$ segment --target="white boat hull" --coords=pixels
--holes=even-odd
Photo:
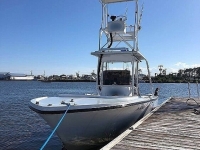
[[[151,111],[155,100],[152,99],[142,103],[132,103],[119,107],[119,105],[116,107],[112,105],[111,107],[93,108],[81,110],[69,110],[67,114],[60,125],[56,131],[56,133],[63,143],[64,147],[68,150],[83,149],[100,148],[113,139],[125,130],[132,125],[138,120]],[[53,130],[57,124],[62,116],[63,116],[64,112],[57,111],[45,112],[39,111],[32,108],[34,110],[39,113],[40,116],[50,125]],[[67,110],[67,105],[66,108]]]

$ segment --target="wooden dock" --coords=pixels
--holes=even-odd
[[[200,150],[200,104],[200,100],[196,99],[192,99],[182,98],[171,98],[164,103],[159,107],[154,110],[149,114],[145,117],[139,121],[130,128],[120,135],[115,139],[101,149],[102,150],[106,150],[110,149],[115,150],[145,150],[149,149],[166,150],[181,150],[185,149],[190,150]]]

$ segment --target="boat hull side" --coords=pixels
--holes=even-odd
[[[152,109],[153,101],[148,102],[141,104],[131,105],[131,106],[105,110],[95,111],[83,112],[71,113],[67,114],[62,122],[58,128],[56,132],[58,136],[61,140],[63,144],[66,149],[88,149],[96,147],[100,147],[104,145],[109,142],[125,130],[132,125],[146,114]],[[40,114],[41,117],[53,128],[56,126],[63,114]]]

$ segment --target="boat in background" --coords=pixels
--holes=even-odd
[[[100,148],[109,142],[152,110],[156,101],[157,101],[158,97],[153,95],[152,85],[150,89],[150,94],[141,96],[139,88],[139,80],[138,76],[139,64],[141,61],[145,61],[147,66],[149,80],[151,85],[151,81],[148,62],[144,56],[139,52],[138,45],[138,33],[141,28],[140,23],[142,11],[139,11],[138,0],[101,0],[102,10],[102,22],[99,37],[99,50],[90,53],[98,58],[96,87],[97,93],[95,94],[75,95],[63,94],[56,97],[43,97],[32,99],[29,104],[29,107],[40,115],[48,124],[53,130],[57,127],[59,122],[62,121],[56,131],[56,133],[62,142],[64,147],[69,150],[88,149]],[[126,25],[127,21],[127,14],[122,15],[110,16],[108,6],[115,4],[122,4],[126,1],[131,8],[134,8],[132,14],[135,14],[135,18],[132,22],[132,25]]]

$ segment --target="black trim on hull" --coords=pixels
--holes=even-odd
[[[157,99],[153,99],[149,100],[144,102],[144,101],[142,102],[132,103],[124,105],[109,106],[105,107],[93,108],[80,109],[68,110],[67,114],[68,113],[72,113],[83,112],[98,111],[104,110],[115,109],[126,107],[129,107],[134,105],[141,104],[149,102],[152,102],[156,100]],[[39,110],[29,105],[29,108],[34,111],[41,114],[62,114],[67,110],[53,111]]]

